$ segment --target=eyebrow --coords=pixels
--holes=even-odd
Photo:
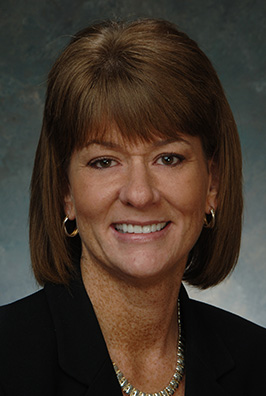
[[[189,141],[180,136],[176,136],[175,138],[170,138],[163,140],[159,140],[152,143],[152,146],[156,148],[157,147],[161,147],[171,143],[179,142],[184,143],[190,146],[191,144]],[[119,144],[115,143],[111,141],[107,141],[94,139],[92,140],[87,142],[86,147],[87,147],[94,144],[103,146],[108,148],[115,149],[122,149],[123,147]]]

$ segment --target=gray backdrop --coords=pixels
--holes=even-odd
[[[265,176],[266,72],[266,4],[265,0],[165,0],[126,0],[68,0],[64,1],[54,0],[1,0],[1,53],[0,94],[1,98],[0,166],[1,216],[0,239],[0,304],[8,303],[34,291],[38,288],[31,274],[28,243],[28,221],[29,185],[35,150],[40,130],[47,73],[59,52],[68,41],[71,34],[91,23],[106,18],[158,17],[168,19],[177,24],[197,41],[213,62],[224,86],[238,125],[244,157],[245,220],[241,253],[238,266],[233,275],[218,287],[204,292],[189,290],[191,295],[237,313],[266,327],[266,298],[265,293],[266,271],[265,227],[266,222],[265,207]]]

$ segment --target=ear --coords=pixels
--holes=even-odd
[[[218,168],[217,164],[212,161],[214,160],[210,160],[208,163],[209,177],[209,181],[208,190],[207,194],[206,201],[205,213],[210,213],[212,207],[215,211],[217,208],[217,200],[219,188],[219,179]]]
[[[66,216],[71,220],[74,220],[76,216],[75,213],[75,208],[74,201],[70,188],[67,194],[65,195],[64,200],[64,208]]]

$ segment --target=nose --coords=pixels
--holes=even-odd
[[[126,180],[120,190],[119,197],[120,200],[123,204],[132,206],[136,208],[142,209],[155,204],[160,200],[160,194],[155,183],[154,179],[144,164],[138,164],[136,165],[132,165],[128,171],[126,176]]]

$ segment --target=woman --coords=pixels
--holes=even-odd
[[[239,252],[242,208],[240,144],[233,116],[218,78],[210,62],[194,42],[170,23],[158,20],[142,20],[124,24],[109,22],[89,27],[76,35],[54,65],[49,75],[43,126],[37,151],[31,186],[30,240],[33,269],[37,280],[45,288],[33,295],[1,309],[1,359],[0,382],[1,395],[188,395],[253,395],[266,389],[263,377],[265,369],[266,335],[263,329],[236,316],[188,298],[182,280],[200,288],[208,288],[221,282],[234,268]]]

